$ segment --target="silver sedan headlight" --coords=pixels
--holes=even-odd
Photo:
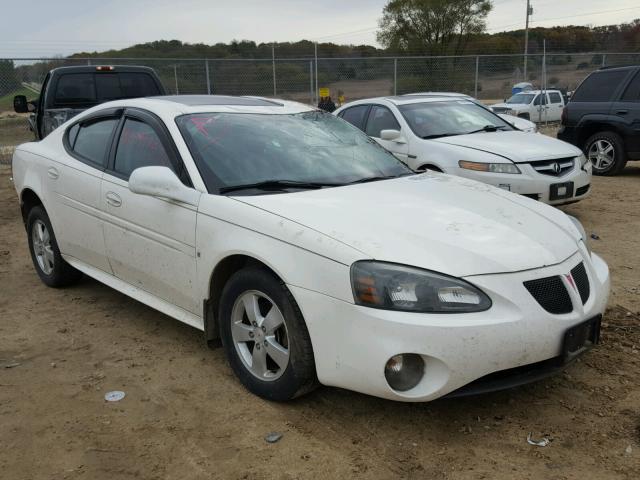
[[[413,267],[390,263],[374,261],[358,261],[351,267],[351,279],[355,303],[362,306],[391,310],[427,313],[463,313],[484,311],[490,308],[492,303],[489,297],[479,289],[464,280]]]

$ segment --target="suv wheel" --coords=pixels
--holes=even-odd
[[[246,388],[253,393],[266,399],[280,401],[288,400],[312,390],[317,384],[312,344],[303,317],[292,295],[283,283],[268,271],[258,268],[248,268],[235,273],[227,283],[222,294],[219,313],[221,339],[229,362],[234,372]]]
[[[82,273],[67,263],[61,256],[53,230],[48,216],[45,210],[40,205],[31,209],[27,218],[27,232],[30,252],[35,269],[43,283],[51,287],[62,287],[74,283],[81,278]]]
[[[622,138],[616,132],[600,132],[590,137],[585,144],[585,150],[587,157],[591,162],[593,166],[593,173],[597,175],[606,175],[611,176],[620,173],[624,168],[627,161]]]

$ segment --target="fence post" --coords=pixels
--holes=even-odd
[[[272,63],[273,83],[273,94],[275,98],[277,96],[276,79],[276,72],[275,55],[275,51],[273,43],[272,46]]]
[[[174,75],[175,85],[176,95],[180,94],[179,93],[178,81],[177,72],[177,64],[175,64],[173,65],[174,69]]]
[[[87,60],[87,65],[91,66],[91,60],[89,57]]]
[[[206,76],[207,94],[210,95],[211,95],[211,88],[210,79],[209,66],[208,59],[205,59],[205,72]]]
[[[313,75],[313,61],[310,60],[309,63],[310,83],[310,100],[311,104],[314,104],[314,96]]]
[[[602,65],[600,65],[604,68],[606,65],[606,54],[602,54]]]
[[[394,96],[397,95],[397,58],[398,57],[394,58]]]
[[[318,45],[315,41],[314,48],[315,68],[315,84],[314,99],[317,99],[316,95],[318,95],[318,62],[317,49]],[[314,105],[315,104],[319,103],[316,101],[314,101]]]
[[[479,56],[476,56],[475,69],[475,81],[474,96],[477,100],[478,96],[478,92],[479,72]]]

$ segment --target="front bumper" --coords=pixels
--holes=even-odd
[[[349,303],[295,286],[289,286],[304,315],[313,345],[318,379],[322,384],[340,387],[388,399],[413,402],[434,400],[491,373],[553,359],[561,354],[564,333],[568,328],[604,312],[609,292],[609,272],[606,263],[596,255],[586,261],[588,254],[584,248],[560,264],[531,271],[468,277],[467,280],[481,288],[492,298],[493,306],[488,311],[469,314],[421,314],[373,309]],[[557,275],[563,276],[583,260],[586,266],[592,293],[584,305],[576,291],[572,293],[573,312],[556,316],[546,312],[523,286],[523,281]],[[414,353],[423,356],[426,366],[422,380],[411,390],[400,392],[392,390],[384,377],[384,367],[389,358],[400,353]]]
[[[500,174],[485,172],[478,172],[457,167],[446,169],[445,173],[478,181],[538,200],[544,203],[557,206],[582,200],[590,195],[591,166],[588,162],[585,170],[576,162],[573,169],[559,177],[539,173],[529,164],[517,164],[522,174]],[[573,182],[573,194],[570,198],[556,199],[551,198],[551,184]]]

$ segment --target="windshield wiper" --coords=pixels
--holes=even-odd
[[[280,190],[288,188],[307,189],[318,189],[326,187],[334,187],[343,185],[344,184],[334,183],[310,182],[291,180],[267,180],[259,182],[227,186],[219,188],[219,193],[226,193],[239,190],[251,189],[268,190]]]
[[[443,133],[439,134],[435,134],[427,135],[420,137],[423,139],[432,139],[444,137],[454,136],[461,135],[461,133]]]
[[[350,185],[354,184],[365,183],[371,182],[391,179],[396,178],[398,178],[405,175],[391,175],[392,176],[377,176],[367,177],[361,178],[357,180],[346,183]],[[410,175],[411,173],[406,174],[406,175]]]
[[[466,133],[468,134],[472,134],[482,132],[494,132],[498,130],[501,130],[505,128],[504,126],[490,125],[485,125],[485,126],[479,129],[469,132]]]

